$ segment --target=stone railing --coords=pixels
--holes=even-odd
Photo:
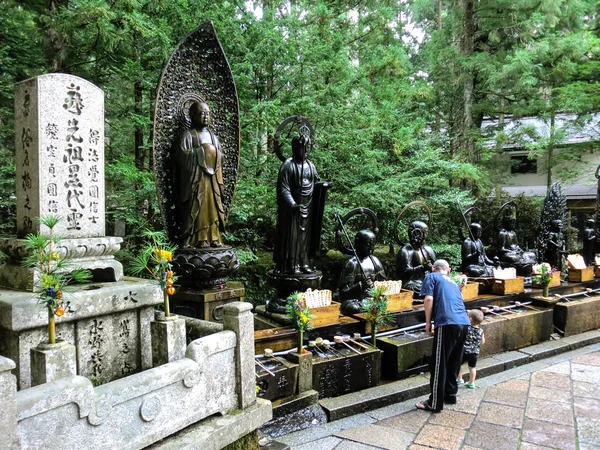
[[[226,414],[231,411],[250,407],[256,402],[253,339],[253,318],[250,304],[237,302],[225,306],[223,330],[197,339],[188,344],[184,358],[94,388],[90,380],[81,376],[72,376],[16,392],[16,379],[10,372],[15,366],[11,360],[0,356],[0,431],[3,445],[10,449],[32,448],[72,449],[76,448],[97,449],[104,448],[135,449],[144,448],[216,413]]]

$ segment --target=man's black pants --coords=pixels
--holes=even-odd
[[[431,394],[429,400],[429,406],[433,409],[439,411],[443,409],[444,399],[454,401],[458,390],[457,379],[462,361],[463,348],[468,328],[468,325],[446,325],[434,328],[434,334],[432,354],[430,358],[430,371],[431,377],[430,382]]]

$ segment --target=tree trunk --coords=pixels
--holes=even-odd
[[[136,125],[134,138],[135,160],[135,166],[138,170],[142,170],[144,166],[143,133],[143,129],[140,125]],[[134,82],[134,110],[135,114],[141,116],[142,112],[142,91],[141,82],[138,80]]]
[[[464,69],[463,67],[462,72],[463,83],[462,84],[462,112],[460,132],[461,145],[461,150],[467,155],[471,161],[478,161],[481,156],[475,153],[473,138],[471,132],[473,126],[472,107],[473,103],[474,81],[474,76],[470,68]],[[464,59],[468,59],[472,56],[474,49],[475,19],[474,12],[474,0],[461,0],[463,11],[463,32],[461,42],[461,53]]]
[[[550,129],[549,142],[547,154],[547,189],[550,189],[552,182],[552,166],[553,162],[552,161],[554,150],[554,145],[555,123],[555,113],[553,110],[550,117]]]

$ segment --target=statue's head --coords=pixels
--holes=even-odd
[[[414,221],[410,223],[408,229],[408,233],[410,242],[413,247],[422,245],[425,241],[427,237],[428,228],[427,224],[421,221]]]
[[[374,250],[375,246],[375,235],[373,231],[369,230],[362,230],[356,233],[355,240],[355,249],[359,258],[364,258],[372,254]]]
[[[292,138],[292,152],[295,158],[305,160],[307,156],[308,152],[309,138],[303,135],[299,135]]]
[[[189,114],[192,124],[193,125],[198,127],[201,126],[207,126],[210,121],[210,108],[206,103],[202,102],[194,102],[190,107]]]
[[[551,221],[551,226],[554,231],[560,231],[560,230],[562,227],[562,221],[558,219],[556,219]]]
[[[594,219],[588,219],[586,222],[588,228],[594,228],[595,223]]]
[[[478,223],[471,223],[470,225],[470,229],[472,234],[475,239],[480,239],[482,234],[482,226]]]
[[[504,228],[510,231],[515,229],[516,223],[516,216],[513,214],[506,214],[503,218],[503,219],[502,223]]]

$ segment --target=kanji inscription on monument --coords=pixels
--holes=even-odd
[[[17,231],[19,238],[38,230],[40,226],[33,218],[51,214],[58,215],[63,218],[54,231],[66,238],[101,237],[105,235],[104,172],[104,95],[101,89],[86,80],[68,74],[47,74],[18,83],[15,87],[15,114],[17,190]]]

